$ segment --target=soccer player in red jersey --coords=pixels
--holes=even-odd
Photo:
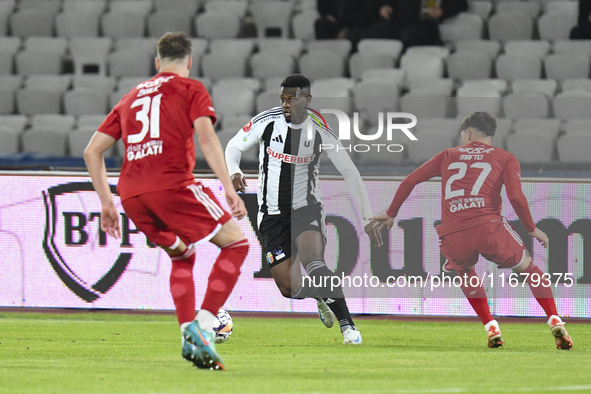
[[[102,204],[101,229],[113,237],[120,238],[119,214],[114,205],[106,175],[103,153],[121,138],[125,147],[124,160],[117,189],[126,213],[149,240],[164,249],[172,259],[170,287],[183,337],[182,356],[200,368],[225,369],[223,361],[216,352],[213,329],[217,323],[216,314],[233,289],[249,249],[247,241],[229,214],[223,210],[213,193],[194,178],[192,172],[195,165],[194,133],[196,132],[207,162],[224,187],[227,201],[235,218],[242,219],[246,214],[245,204],[235,191],[226,168],[223,151],[213,128],[216,117],[210,96],[201,83],[188,78],[192,63],[191,42],[183,33],[167,33],[158,41],[156,65],[159,72],[151,79],[135,87],[117,104],[99,127],[85,150],[85,161]],[[213,243],[222,249],[210,274],[206,293],[199,311],[195,317],[195,290],[193,276],[196,247],[205,241]]]
[[[468,280],[462,281],[462,290],[484,325],[487,333],[489,347],[499,347],[504,345],[498,323],[491,315],[485,291],[481,283],[472,287],[470,278],[476,275],[474,267],[480,255],[497,264],[499,268],[511,269],[516,273],[527,273],[527,281],[533,294],[545,312],[558,349],[572,349],[572,342],[557,311],[549,281],[542,279],[543,272],[536,266],[518,234],[501,214],[501,189],[504,184],[511,205],[531,236],[547,248],[548,242],[547,235],[535,226],[526,199],[521,190],[520,165],[511,153],[492,146],[496,127],[496,120],[490,113],[478,111],[469,115],[461,123],[462,146],[445,150],[439,153],[405,178],[399,187],[387,212],[373,218],[375,226],[391,228],[401,206],[416,185],[436,176],[442,176],[442,224],[437,227],[441,251],[447,260],[443,267],[445,271],[457,270],[458,275]]]

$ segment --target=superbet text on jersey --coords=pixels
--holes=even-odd
[[[151,79],[136,86],[116,105],[97,130],[124,142],[125,153],[118,190],[122,200],[148,192],[163,190],[189,185],[194,179],[192,173],[195,163],[194,128],[193,123],[198,117],[209,116],[215,124],[216,116],[209,94],[200,82],[170,73],[159,73]]]

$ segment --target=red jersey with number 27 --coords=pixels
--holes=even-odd
[[[408,196],[416,184],[441,175],[442,199],[442,224],[436,228],[440,237],[458,231],[473,227],[500,218],[502,209],[501,188],[505,185],[508,197],[518,216],[529,232],[535,231],[535,226],[526,200],[521,190],[520,166],[516,158],[509,152],[483,143],[473,142],[466,145],[445,150],[437,154],[407,177],[401,184],[387,213],[390,217],[395,217],[402,203]]]
[[[198,117],[209,116],[215,124],[216,116],[209,93],[199,81],[181,77],[173,73],[159,73],[151,79],[136,86],[116,105],[99,127],[98,131],[111,136],[117,140],[122,138],[125,148],[124,159],[118,186],[118,192],[122,200],[149,192],[164,190],[185,186],[194,181],[193,170],[195,165],[194,122]]]

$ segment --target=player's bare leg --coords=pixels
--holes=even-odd
[[[565,328],[564,323],[558,315],[556,306],[551,289],[551,284],[549,280],[543,278],[543,272],[535,264],[532,258],[528,252],[524,250],[524,255],[521,262],[512,271],[518,274],[523,273],[527,273],[526,280],[534,296],[540,305],[544,310],[548,319],[547,323],[550,327],[556,343],[557,348],[563,350],[570,350],[573,346],[573,342]]]

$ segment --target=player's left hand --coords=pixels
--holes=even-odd
[[[380,233],[384,228],[387,228],[387,231],[391,229],[394,223],[394,218],[390,217],[386,213],[370,218],[371,221],[370,224],[374,224]]]
[[[380,247],[383,245],[383,242],[381,233],[373,222],[369,222],[364,228],[365,231],[369,237],[373,246]]]
[[[103,207],[101,213],[101,230],[106,233],[113,238],[118,239],[121,237],[121,232],[119,222],[119,213],[114,205],[110,203],[110,205]]]

